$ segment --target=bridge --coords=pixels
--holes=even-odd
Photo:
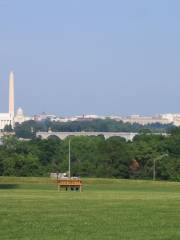
[[[107,139],[111,137],[122,137],[126,139],[127,140],[132,141],[133,139],[138,133],[124,132],[55,132],[50,131],[46,132],[38,132],[36,133],[36,137],[40,137],[42,139],[47,139],[52,136],[55,136],[62,140],[63,140],[69,136],[97,136],[102,135]]]

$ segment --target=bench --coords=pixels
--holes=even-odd
[[[74,190],[80,190],[81,193],[82,189],[82,180],[78,179],[57,179],[58,190],[59,190],[60,192],[61,188],[65,188],[67,192],[68,188],[69,189],[73,191]]]

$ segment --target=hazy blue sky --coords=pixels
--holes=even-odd
[[[14,69],[16,80],[15,85],[16,107],[21,106],[27,114],[42,112],[55,113],[60,115],[83,114],[91,113],[98,114],[114,114],[125,115],[138,113],[143,114],[150,114],[170,112],[180,112],[180,0],[174,0],[53,0],[0,0],[0,111],[7,111],[8,79],[9,70]]]

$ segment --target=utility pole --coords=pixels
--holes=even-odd
[[[69,175],[68,173],[69,176],[68,176],[70,180],[71,176],[71,142],[69,138],[69,173],[68,171]]]
[[[157,180],[156,179],[156,159],[154,157],[153,164],[153,181]]]

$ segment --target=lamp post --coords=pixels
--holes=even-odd
[[[154,158],[153,163],[153,181],[157,180],[156,179],[156,158]]]
[[[70,176],[68,176],[70,180],[71,176],[71,142],[69,138],[69,169],[68,174]]]
[[[162,155],[161,155],[153,159],[153,181],[157,180],[156,179],[156,161],[161,159],[166,156],[168,156],[168,154],[164,154]]]

